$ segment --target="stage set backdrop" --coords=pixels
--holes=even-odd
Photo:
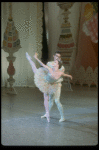
[[[42,32],[43,34],[42,21],[43,14],[42,7],[42,2],[13,2],[12,1],[11,6],[9,6],[9,2],[2,2],[1,5],[1,38],[2,36],[1,40],[2,46],[6,46],[6,42],[9,43],[13,42],[12,39],[11,35],[9,35],[11,31],[9,30],[15,31],[18,32],[18,38],[20,39],[20,43],[21,47],[18,51],[13,54],[16,58],[14,62],[13,61],[13,65],[15,69],[14,80],[15,78],[14,86],[25,86],[34,87],[33,73],[30,65],[26,58],[25,53],[28,52],[32,57],[32,59],[35,52],[38,52],[40,59],[42,56]],[[8,72],[7,74],[7,69],[9,65],[9,63],[6,58],[7,57],[10,55],[2,49],[1,50],[1,61],[2,63],[1,68],[2,86],[8,86],[9,88],[9,84],[7,80],[9,77]],[[9,14],[9,10],[12,5],[12,12],[13,24],[13,28],[12,25],[10,30],[10,27],[10,23],[8,20]],[[39,66],[39,64],[35,62],[37,65],[38,68]],[[17,40],[15,38],[13,37],[13,40]],[[10,44],[7,46],[11,46]],[[33,59],[34,61],[36,60],[34,59]],[[13,35],[14,36],[14,32]],[[8,38],[7,36],[8,34]]]
[[[20,43],[21,47],[14,55],[16,59],[13,65],[16,71],[14,77],[15,81],[14,86],[35,86],[34,83],[32,70],[25,56],[25,52],[28,52],[32,57],[36,51],[37,52],[39,53],[39,58],[43,59],[42,58],[42,48],[45,44],[41,42],[45,39],[42,36],[46,34],[48,47],[47,52],[44,50],[43,56],[46,59],[45,55],[47,54],[47,60],[52,60],[54,52],[57,50],[57,46],[61,32],[61,26],[63,22],[62,12],[63,12],[57,4],[57,2],[45,2],[44,4],[45,20],[46,28],[46,32],[45,34],[44,28],[42,28],[43,23],[44,25],[44,20],[42,20],[43,16],[43,3],[41,2],[12,2],[12,15],[15,26],[19,34]],[[75,2],[71,9],[70,10],[71,14],[69,15],[69,19],[68,19],[71,25],[70,30],[71,28],[71,34],[73,38],[74,44],[76,48],[75,48],[72,67],[70,73],[72,74],[73,78],[72,83],[75,84],[77,83],[81,85],[86,84],[90,86],[93,84],[94,85],[98,86],[98,30],[98,17],[97,4],[95,1],[94,3],[88,2]],[[1,9],[2,14],[1,19],[2,17],[1,24],[1,33],[2,39],[1,37],[2,42],[4,38],[4,34],[6,30],[9,13],[9,6],[8,8],[9,3],[5,2],[2,2]],[[6,58],[9,55],[2,48],[1,52],[2,62],[1,68],[2,67],[1,73],[2,77],[2,86],[6,86],[7,80],[9,76],[7,73],[7,69],[9,64]],[[39,65],[37,62],[37,67],[39,67]]]
[[[75,65],[74,65],[71,73],[73,76],[73,83],[79,83],[80,85],[87,84],[88,86],[95,85],[97,88],[98,86],[98,3],[96,2],[82,2],[81,9],[80,24],[80,28],[78,38],[78,47],[76,56],[75,61]]]
[[[67,39],[63,37],[63,42],[62,43],[59,39],[62,34],[63,29],[66,29],[67,33],[63,34],[67,36],[68,32],[70,32],[70,36],[71,36],[75,47],[72,53],[71,62],[70,74],[72,74],[73,78],[74,79],[70,82],[74,84],[87,85],[90,87],[92,85],[96,85],[94,86],[98,87],[98,3],[96,2],[75,2],[71,8],[69,10],[68,20],[69,24],[65,23],[63,17],[64,11],[58,6],[56,2],[51,3],[46,1],[45,6],[45,18],[46,28],[47,38],[49,53],[49,59],[52,60],[54,52],[56,51],[58,47],[57,48],[58,42],[61,46],[59,50],[66,51],[68,48],[68,53],[69,51],[68,47],[67,49],[63,47],[66,42]],[[63,57],[68,57],[66,52]],[[64,2],[60,2],[62,6],[63,4],[64,6]],[[71,49],[73,47],[70,47],[70,51]]]

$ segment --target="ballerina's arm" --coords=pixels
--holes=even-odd
[[[72,76],[64,73],[63,72],[62,76],[71,78],[72,81]]]
[[[34,57],[40,64],[42,66],[50,71],[51,68],[50,68],[39,60],[37,57],[38,55],[39,54],[35,53]]]

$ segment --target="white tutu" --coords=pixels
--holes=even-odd
[[[43,67],[39,67],[41,68],[37,69],[35,74],[34,75],[34,82],[36,86],[37,87],[38,87],[41,92],[46,93],[52,94],[53,93],[57,91],[55,90],[57,90],[60,85],[61,87],[61,83],[55,83],[57,82],[53,83],[50,83],[47,81],[45,76],[47,76],[48,72],[49,71],[45,68]]]

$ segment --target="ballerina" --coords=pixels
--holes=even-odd
[[[62,66],[61,65],[60,61],[56,60],[54,63],[52,68],[51,68],[48,66],[42,63],[38,58],[38,54],[36,53],[35,52],[34,58],[39,62],[42,67],[41,67],[37,69],[35,63],[31,60],[32,58],[28,55],[30,54],[26,53],[26,57],[28,60],[31,66],[34,73],[34,80],[35,84],[39,89],[42,92],[46,94],[46,95],[50,93],[50,94],[56,92],[57,88],[58,88],[56,83],[58,79],[62,77],[62,76],[71,78],[72,80],[72,76],[64,73],[58,69]],[[48,99],[47,95],[45,99],[44,97],[44,103],[46,114],[47,121],[50,122],[49,108],[48,103]]]

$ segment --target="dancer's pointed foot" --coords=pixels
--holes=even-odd
[[[47,116],[47,121],[50,122],[50,118],[48,117]]]
[[[29,61],[30,60],[32,59],[30,55],[26,52],[26,57]]]
[[[46,114],[47,121],[50,122],[50,116],[48,112]]]
[[[44,114],[46,115],[41,116],[41,120],[43,118],[47,118],[47,121],[50,122],[50,117],[48,113]]]
[[[61,122],[65,121],[65,118],[62,118],[58,121]]]

